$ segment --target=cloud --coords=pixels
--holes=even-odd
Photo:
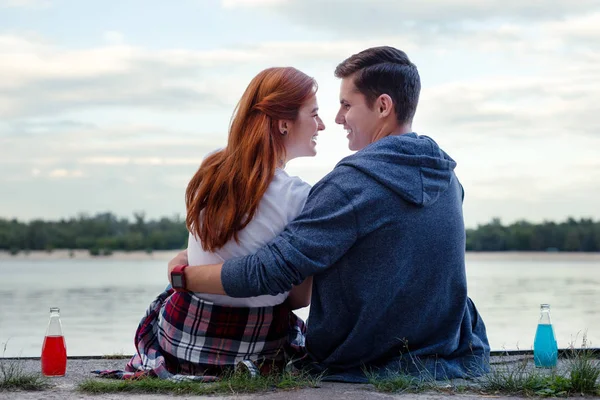
[[[410,29],[420,34],[424,32],[443,33],[449,29],[454,30],[463,28],[469,24],[483,24],[491,22],[506,21],[527,22],[560,20],[567,16],[586,14],[600,9],[599,0],[582,0],[575,2],[560,0],[531,1],[511,0],[500,1],[494,0],[440,0],[424,2],[419,0],[401,0],[391,2],[387,0],[291,0],[275,2],[239,0],[223,0],[222,5],[231,8],[253,8],[277,13],[299,25],[319,28],[325,31],[342,32],[346,35],[360,36],[366,34],[373,35],[397,33],[399,29]]]
[[[75,215],[78,211],[95,212],[107,209],[121,215],[130,215],[133,210],[145,209],[152,216],[170,215],[175,211],[180,213],[184,212],[183,199],[185,187],[206,154],[224,144],[224,134],[201,135],[159,126],[137,125],[124,126],[96,125],[66,121],[54,124],[51,120],[46,127],[42,122],[20,125],[19,134],[0,136],[0,207],[3,211],[2,217],[17,216],[21,218],[41,217],[48,219]],[[70,126],[68,130],[52,130],[57,126]]]
[[[579,42],[590,42],[590,44],[598,45],[597,39],[600,37],[600,2],[596,2],[595,13],[592,9],[577,18],[572,18],[566,23],[563,21],[549,22],[544,25],[545,29],[556,32],[560,36],[569,40],[575,40]]]
[[[416,59],[423,58],[426,62],[418,63],[424,85],[416,118],[417,123],[426,129],[462,132],[473,140],[474,132],[481,139],[489,135],[499,135],[520,138],[527,136],[582,135],[600,138],[600,106],[596,99],[600,89],[600,31],[600,12],[552,22],[543,22],[531,25],[509,25],[501,34],[492,30],[470,37],[463,42],[449,47],[445,51],[426,57],[416,51]],[[439,73],[449,67],[453,72],[445,82],[433,85],[428,84],[429,77]],[[467,71],[453,69],[459,65]]]
[[[41,218],[47,220],[74,216],[81,212],[95,213],[102,211],[109,211],[121,216],[130,216],[134,210],[145,210],[150,217],[168,216],[178,212],[181,216],[185,213],[184,198],[185,185],[191,176],[190,172],[179,172],[162,169],[147,170],[142,165],[137,168],[112,168],[100,167],[96,170],[88,170],[85,177],[80,179],[52,179],[41,177],[32,182],[28,180],[3,181],[0,187],[0,202],[3,212],[3,217],[17,217],[21,219]],[[185,175],[185,180],[176,180]]]
[[[184,111],[193,111],[215,108],[231,110],[249,79],[260,69],[274,65],[293,65],[311,68],[321,66],[331,69],[344,58],[365,48],[385,43],[405,49],[417,62],[423,75],[424,85],[429,87],[426,72],[441,73],[440,66],[430,61],[444,63],[445,68],[464,62],[461,53],[469,54],[470,58],[484,62],[490,57],[499,59],[497,70],[502,63],[507,69],[505,76],[498,76],[504,81],[516,79],[514,74],[525,62],[525,69],[540,71],[532,80],[542,77],[542,84],[553,84],[560,74],[570,74],[573,79],[592,81],[597,78],[598,46],[600,42],[600,13],[529,25],[504,24],[498,27],[480,27],[447,35],[431,34],[427,39],[410,32],[351,40],[269,42],[202,51],[180,49],[152,50],[125,44],[119,32],[108,32],[104,35],[112,44],[86,49],[65,49],[41,38],[0,34],[0,57],[4,60],[0,67],[0,117],[15,118],[53,114],[80,109],[120,107]],[[504,118],[503,110],[480,110],[490,118]],[[509,83],[519,96],[526,89],[523,83]],[[474,63],[467,68],[480,74]],[[578,91],[587,97],[585,85]],[[470,87],[472,79],[461,83]],[[425,40],[429,41],[426,46],[418,45]],[[563,89],[569,91],[565,83]]]
[[[144,107],[166,109],[191,109],[222,104],[221,100],[206,81],[201,79],[194,80],[194,75],[188,72],[192,65],[179,66],[169,59],[169,54],[160,54],[154,57],[151,53],[124,46],[111,46],[88,50],[64,51],[42,43],[31,43],[20,38],[2,37],[0,41],[0,56],[4,60],[0,68],[0,116],[11,118],[35,115],[47,115],[80,108],[91,108],[103,106],[115,106]],[[187,74],[187,79],[181,79],[182,74]]]
[[[228,8],[236,8],[242,6],[242,7],[247,6],[271,6],[271,5],[284,3],[287,0],[223,0],[222,3],[223,7]]]
[[[0,65],[0,117],[11,118],[50,115],[78,109],[89,109],[114,106],[169,110],[204,110],[211,107],[231,110],[249,79],[260,69],[275,65],[291,65],[308,60],[316,60],[320,63],[338,59],[351,48],[355,49],[370,42],[337,42],[316,44],[308,42],[274,42],[239,48],[235,47],[203,51],[179,49],[153,50],[123,44],[123,37],[113,31],[104,36],[114,44],[85,49],[65,49],[41,38],[10,35],[0,35],[0,57],[3,61]]]
[[[514,137],[555,135],[559,134],[580,135],[584,134],[600,137],[600,107],[594,99],[600,91],[600,70],[586,75],[572,75],[563,70],[554,76],[538,77],[500,77],[445,84],[425,89],[422,94],[420,107],[416,119],[430,129],[447,129],[466,132],[484,132],[489,135],[494,134],[510,135]]]
[[[50,7],[52,3],[50,0],[0,0],[0,8],[20,8],[37,9]]]
[[[53,167],[58,168],[68,168],[81,165],[119,165],[126,164],[149,165],[190,165],[195,158],[197,166],[206,153],[226,144],[226,133],[200,134],[158,126],[138,125],[95,125],[71,121],[59,123],[58,126],[67,125],[71,129],[56,129],[57,124],[51,121],[46,125],[42,123],[30,124],[14,124],[19,128],[15,132],[8,127],[5,136],[0,136],[0,146],[3,152],[0,164],[22,164],[43,170]],[[71,166],[64,166],[70,162]]]
[[[5,129],[0,129],[0,134],[11,135],[32,136],[57,132],[70,132],[75,130],[80,131],[91,131],[97,128],[97,126],[91,123],[87,123],[79,121],[64,119],[66,120],[37,121],[33,120],[20,120],[13,122],[8,122]]]
[[[84,177],[84,172],[80,170],[55,169],[52,170],[48,172],[48,177],[53,178],[61,179],[66,178],[79,178]]]
[[[482,184],[496,186],[492,189],[496,194],[486,191],[467,189],[464,203],[466,226],[473,228],[478,224],[489,222],[495,216],[501,218],[504,224],[524,219],[534,223],[538,223],[548,220],[559,222],[565,220],[569,217],[598,219],[597,205],[600,201],[600,186],[597,180],[585,185],[586,190],[575,190],[571,187],[567,188],[548,188],[542,196],[537,195],[536,189],[542,187],[533,181],[527,179],[527,174],[523,177],[514,177],[512,184],[508,178],[504,181],[491,179],[485,180]],[[507,189],[506,184],[513,190]]]
[[[109,44],[114,45],[120,45],[124,44],[124,38],[123,34],[117,31],[106,31],[103,36],[105,41]]]
[[[198,166],[201,161],[197,158],[166,157],[122,157],[107,156],[103,157],[89,157],[78,159],[79,163],[86,165],[137,165],[156,166],[179,165],[191,165]]]

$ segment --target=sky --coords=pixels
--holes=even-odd
[[[475,227],[496,217],[507,223],[525,219],[532,222],[561,221],[568,217],[600,219],[600,0],[500,0],[392,0],[178,0],[174,1],[142,0],[0,0],[0,217],[28,221],[38,218],[49,220],[108,211],[130,219],[135,211],[144,211],[149,219],[185,214],[184,189],[206,153],[225,145],[232,111],[250,80],[262,69],[274,66],[293,66],[316,78],[319,84],[318,99],[326,130],[319,135],[317,157],[292,160],[285,170],[313,184],[330,171],[340,159],[350,154],[343,129],[333,121],[339,104],[339,80],[332,75],[337,64],[353,54],[371,46],[388,45],[404,50],[419,69],[423,89],[412,129],[433,138],[458,164],[456,172],[465,189],[464,209],[466,226]]]

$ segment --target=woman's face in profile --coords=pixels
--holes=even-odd
[[[284,138],[284,143],[288,161],[295,157],[316,156],[316,146],[318,133],[326,128],[318,113],[319,109],[316,96],[314,95],[307,99],[300,109],[296,120],[288,124],[288,133]]]

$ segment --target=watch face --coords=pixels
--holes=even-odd
[[[172,276],[172,286],[175,288],[182,288],[183,286],[183,281],[182,276],[177,274],[178,275],[174,274]]]

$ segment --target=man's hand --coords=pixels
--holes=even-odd
[[[187,249],[178,253],[173,259],[169,261],[168,266],[168,279],[171,284],[171,273],[174,268],[178,265],[188,265],[188,262]]]

